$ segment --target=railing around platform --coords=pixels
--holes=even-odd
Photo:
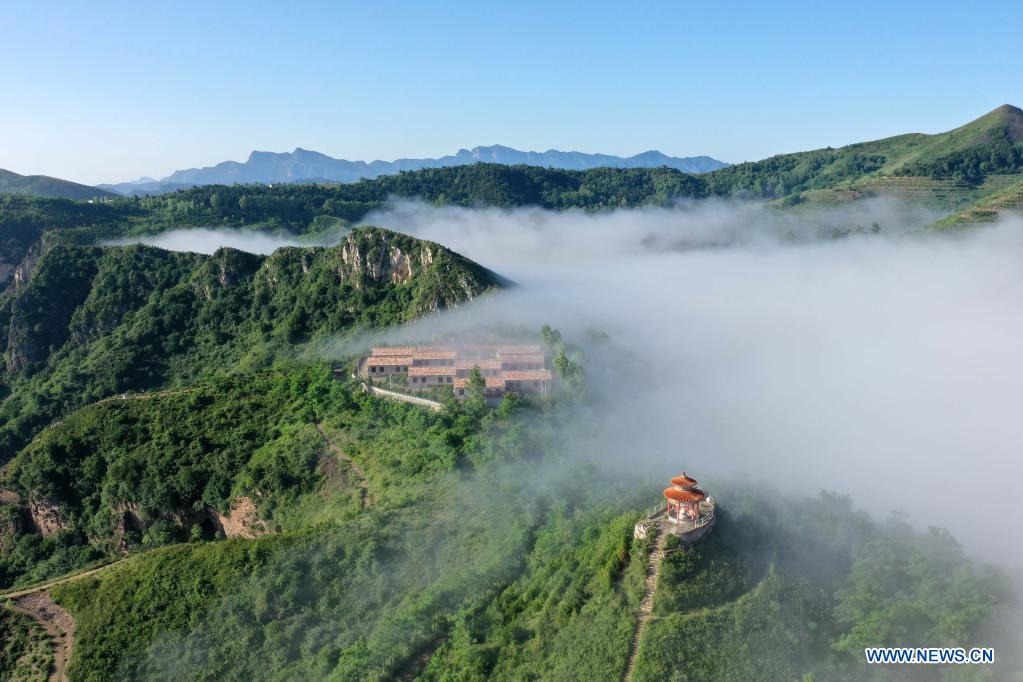
[[[708,508],[705,512],[701,512],[699,516],[695,520],[681,519],[679,520],[671,519],[672,522],[684,528],[687,532],[701,528],[713,522],[716,511],[716,502],[712,496],[708,496],[705,501]],[[645,518],[648,520],[653,520],[667,510],[668,505],[667,501],[663,501],[647,509]]]

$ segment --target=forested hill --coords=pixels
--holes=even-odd
[[[506,283],[501,277],[441,246],[377,228],[362,228],[352,231],[338,247],[283,248],[265,257],[223,248],[211,256],[171,252],[144,246],[104,247],[70,245],[58,241],[42,246],[42,253],[0,299],[0,346],[5,349],[0,389],[6,398],[0,407],[0,461],[6,460],[40,428],[73,408],[124,391],[187,383],[202,375],[268,363],[276,351],[307,340],[407,322],[425,314],[460,304]]]
[[[99,188],[88,186],[57,178],[39,175],[23,176],[8,170],[0,169],[0,193],[9,193],[33,196],[51,197],[84,200],[117,197],[116,193]]]

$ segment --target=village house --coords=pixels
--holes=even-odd
[[[547,367],[546,358],[540,345],[516,345],[414,346],[379,346],[373,348],[371,354],[361,361],[358,372],[361,377],[387,382],[390,377],[399,377],[406,381],[409,392],[420,392],[439,387],[450,386],[454,397],[463,399],[469,396],[468,382],[473,370],[477,368],[485,381],[484,396],[492,403],[510,394],[545,397],[549,396],[553,379],[552,373]]]

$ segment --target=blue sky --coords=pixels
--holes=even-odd
[[[964,123],[1003,103],[1023,104],[1023,52],[1020,48],[1023,2],[645,2],[520,2],[512,3],[338,2],[77,3],[41,1],[0,6],[0,166],[21,173],[43,173],[89,183],[119,181],[232,159],[243,160],[252,149],[287,151],[299,146],[350,159],[440,156],[464,147],[499,143],[530,150],[555,148],[628,155],[655,148],[672,155],[706,154],[731,162],[909,132],[938,132]]]

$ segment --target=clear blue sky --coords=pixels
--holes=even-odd
[[[936,132],[957,126],[1005,102],[1023,104],[1023,2],[645,2],[525,2],[506,3],[410,2],[49,2],[41,0],[0,6],[0,167],[94,183],[167,175],[171,170],[245,158],[252,149],[287,151],[299,146],[350,159],[439,156],[463,147],[499,143],[530,150],[557,148],[627,155],[654,148],[673,155],[707,154],[728,161],[753,160],[777,153],[852,142],[906,132]]]

